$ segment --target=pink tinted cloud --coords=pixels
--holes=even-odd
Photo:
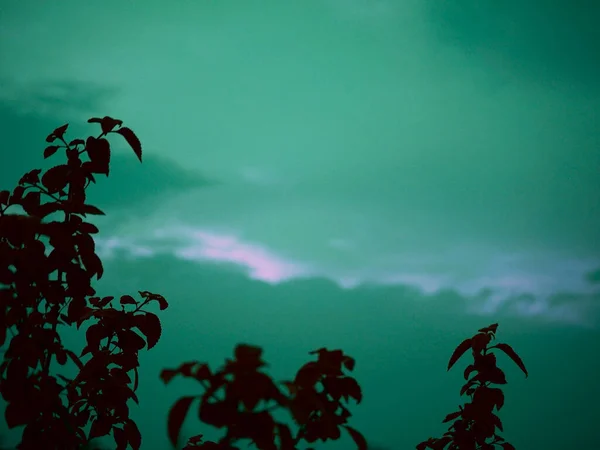
[[[286,261],[282,258],[257,245],[241,242],[233,235],[224,235],[202,231],[195,231],[191,234],[196,243],[177,251],[177,255],[186,259],[198,259],[233,263],[247,268],[251,278],[270,283],[278,283],[296,277],[305,273],[305,269],[298,264]]]
[[[415,271],[407,268],[396,273],[363,267],[359,270],[344,271],[328,266],[320,266],[318,262],[302,263],[285,258],[262,245],[244,241],[234,233],[182,225],[176,225],[151,230],[150,236],[96,238],[100,257],[148,257],[165,252],[190,261],[206,261],[231,264],[244,268],[250,278],[272,284],[276,284],[297,278],[317,276],[331,279],[344,289],[352,289],[364,283],[371,283],[383,285],[407,285],[419,288],[423,293],[431,295],[445,288],[451,288],[474,300],[467,308],[469,313],[493,315],[503,309],[522,316],[544,316],[565,322],[578,323],[585,322],[586,306],[582,301],[571,301],[566,304],[558,305],[548,300],[553,294],[560,291],[577,292],[585,291],[579,284],[577,274],[566,273],[561,265],[559,272],[547,271],[533,271],[518,267],[503,267],[490,269],[487,274],[460,280],[448,275],[430,273],[424,268]]]

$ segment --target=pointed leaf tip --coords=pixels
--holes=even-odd
[[[525,367],[524,363],[522,360],[510,345],[503,343],[499,343],[492,347],[498,348],[501,350],[514,361],[517,366],[523,371],[526,377],[528,377],[528,372]]]
[[[56,145],[52,145],[45,148],[43,155],[44,158],[47,158],[51,156],[56,153],[56,152],[59,148],[60,147]]]
[[[173,446],[176,446],[181,428],[192,402],[196,398],[189,396],[179,398],[170,410],[168,418],[168,433],[169,439]]]
[[[145,314],[136,316],[135,324],[138,328],[146,337],[147,342],[148,350],[152,348],[156,345],[160,338],[162,330],[160,321],[158,317],[154,314],[150,313]]]
[[[447,370],[450,370],[451,368],[456,362],[471,346],[472,338],[468,338],[461,342],[454,351],[449,361]]]
[[[114,132],[119,134],[124,137],[127,142],[133,150],[141,163],[142,161],[142,148],[141,143],[138,138],[135,134],[130,128],[126,127],[122,127]]]
[[[366,440],[362,434],[357,430],[347,425],[343,425],[345,429],[346,429],[353,440],[356,444],[358,448],[358,450],[367,450],[368,446]]]

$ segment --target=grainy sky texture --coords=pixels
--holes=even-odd
[[[413,371],[433,370],[432,380],[443,376],[447,358],[455,345],[478,328],[498,319],[506,332],[539,359],[539,373],[525,382],[513,375],[524,406],[543,399],[543,382],[570,406],[547,407],[532,437],[524,411],[511,410],[516,447],[526,449],[572,448],[573,440],[537,436],[577,406],[578,397],[564,392],[575,363],[562,363],[563,374],[550,381],[548,362],[537,346],[549,339],[575,359],[568,346],[600,339],[600,289],[589,280],[600,265],[600,3],[592,1],[388,0],[228,1],[83,1],[0,0],[0,130],[3,141],[0,188],[11,188],[23,172],[40,165],[44,137],[55,127],[70,121],[70,132],[91,132],[84,122],[93,115],[119,117],[138,134],[145,148],[143,165],[116,138],[112,174],[89,195],[106,212],[98,245],[107,265],[106,288],[141,289],[149,283],[174,303],[166,318],[163,354],[173,354],[169,343],[180,350],[172,364],[192,358],[167,331],[169,325],[193,331],[189,310],[213,317],[210,336],[222,333],[219,357],[228,356],[232,344],[246,337],[278,354],[308,352],[300,338],[315,314],[324,329],[312,330],[308,344],[353,346],[369,360],[373,346],[403,347]],[[404,403],[378,392],[375,367],[365,377],[382,403],[370,407],[386,413],[383,425],[376,425],[367,413],[357,415],[379,444],[404,450],[435,433],[440,419],[456,405],[443,396],[409,416],[416,399]],[[582,443],[592,443],[586,419],[569,414]],[[427,349],[428,330],[435,326],[430,360],[410,347],[409,341]],[[320,308],[340,312],[339,327],[327,325]],[[396,436],[393,411],[405,409],[396,419],[407,423],[407,436]],[[599,390],[578,382],[582,397],[600,399]],[[406,361],[400,358],[381,377],[389,382]],[[160,427],[144,416],[145,425],[165,443]],[[163,409],[177,396],[165,390]],[[362,341],[352,338],[351,328],[362,329]],[[156,356],[156,370],[165,365]]]

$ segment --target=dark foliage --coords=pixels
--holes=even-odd
[[[181,397],[171,408],[168,419],[168,431],[171,442],[176,445],[181,425],[193,402],[199,400],[199,419],[215,427],[225,429],[225,435],[217,442],[202,442],[202,434],[191,438],[185,448],[204,448],[237,449],[234,445],[237,440],[248,439],[259,449],[270,450],[294,450],[302,439],[309,443],[340,439],[342,427],[347,431],[360,450],[366,450],[367,444],[362,434],[347,424],[351,412],[342,404],[352,399],[358,403],[363,399],[361,389],[356,380],[343,372],[353,370],[356,361],[339,350],[330,351],[323,348],[310,353],[317,355],[317,360],[307,363],[300,368],[293,381],[280,382],[282,389],[267,375],[261,370],[266,364],[261,358],[262,350],[258,347],[241,344],[236,347],[233,360],[227,360],[223,368],[214,372],[204,363],[188,362],[175,369],[165,369],[160,376],[166,384],[177,374],[197,380],[205,390],[202,395]],[[289,426],[274,419],[271,413],[278,408],[288,410],[299,429],[294,436]]]
[[[493,324],[485,328],[480,329],[472,338],[465,339],[455,350],[448,363],[448,371],[470,348],[474,361],[465,368],[464,377],[467,381],[461,389],[460,394],[466,395],[471,399],[463,406],[459,406],[459,411],[448,414],[442,423],[454,421],[442,438],[430,438],[416,446],[417,450],[431,449],[436,450],[492,450],[496,449],[515,450],[514,446],[499,436],[497,430],[503,431],[503,426],[499,417],[494,412],[494,408],[497,412],[504,406],[504,392],[499,388],[492,385],[502,385],[507,383],[504,372],[496,364],[496,355],[490,350],[497,349],[502,351],[512,359],[527,377],[528,373],[522,360],[508,344],[500,343],[490,346],[491,341],[495,338],[498,324]]]
[[[144,291],[139,291],[140,301],[126,294],[117,299],[111,296],[99,298],[91,285],[93,278],[99,279],[103,273],[103,265],[96,253],[93,235],[98,232],[96,226],[84,220],[89,215],[102,215],[102,210],[86,202],[86,189],[98,173],[108,175],[111,151],[107,134],[120,134],[129,144],[140,161],[142,157],[141,145],[135,134],[120,121],[106,117],[89,119],[89,123],[99,123],[102,131],[99,136],[67,141],[64,136],[69,124],[56,128],[46,139],[45,159],[64,149],[68,162],[52,167],[42,174],[40,168],[26,173],[13,190],[0,193],[0,345],[8,344],[0,369],[0,393],[7,403],[5,417],[8,427],[25,426],[18,449],[78,449],[94,438],[112,434],[119,449],[140,449],[141,436],[135,422],[130,419],[127,402],[131,399],[137,402],[138,370],[138,352],[145,347],[152,348],[160,338],[161,330],[159,318],[146,309],[156,300],[162,310],[168,305],[163,297]],[[64,346],[59,333],[59,327],[79,328],[87,324],[85,349],[79,355]],[[77,366],[78,372],[73,379],[51,371],[53,361],[63,367],[69,360]],[[19,205],[26,214],[9,214],[8,209]],[[82,431],[89,425],[89,434]],[[85,153],[88,161],[81,160]]]
[[[52,167],[42,174],[40,168],[26,173],[12,191],[0,191],[0,346],[7,346],[0,367],[0,393],[7,404],[5,419],[9,428],[24,427],[18,449],[88,449],[95,438],[113,435],[117,450],[140,449],[142,438],[135,422],[129,417],[128,401],[137,401],[139,350],[155,347],[162,333],[159,317],[147,309],[155,301],[161,311],[169,306],[163,296],[138,290],[139,300],[130,295],[98,297],[91,285],[93,278],[100,279],[104,268],[95,250],[96,226],[86,221],[87,215],[103,215],[103,211],[86,202],[86,190],[98,174],[109,175],[111,152],[108,134],[121,134],[141,162],[143,149],[136,135],[119,120],[108,117],[87,120],[101,125],[100,136],[65,141],[68,124],[58,127],[46,139],[45,159],[64,149],[68,162]],[[232,358],[216,371],[201,362],[187,362],[174,369],[164,369],[159,377],[167,384],[177,375],[197,380],[204,393],[179,398],[168,412],[167,429],[171,443],[176,447],[182,424],[193,403],[198,403],[198,419],[225,432],[218,442],[203,441],[201,434],[190,438],[185,448],[234,450],[241,441],[249,441],[259,450],[296,450],[301,441],[311,444],[339,439],[343,428],[361,450],[369,448],[363,435],[348,424],[350,399],[360,404],[363,394],[357,381],[347,373],[354,369],[355,360],[341,351],[322,348],[310,353],[317,358],[303,365],[292,380],[276,382],[265,373],[261,347],[239,343]],[[489,450],[499,446],[506,450],[514,449],[494,431],[503,427],[495,413],[504,403],[503,392],[491,384],[506,384],[504,373],[497,367],[492,348],[502,349],[526,373],[525,366],[510,346],[503,344],[489,345],[498,327],[495,323],[459,345],[450,360],[448,370],[470,348],[475,362],[464,371],[467,382],[461,391],[472,399],[443,422],[455,421],[441,439],[430,439],[418,445],[417,449]],[[86,345],[79,355],[63,345],[58,326],[80,329],[85,324]],[[287,411],[295,424],[291,426],[272,417],[275,410]],[[70,361],[78,368],[73,379],[57,372]],[[13,206],[21,207],[26,214],[6,213]]]

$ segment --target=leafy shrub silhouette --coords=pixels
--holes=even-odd
[[[217,443],[209,441],[202,442],[202,435],[190,438],[184,449],[200,448],[209,449],[236,449],[235,442],[242,439],[249,439],[259,450],[294,450],[301,439],[309,443],[339,439],[341,435],[340,428],[345,428],[360,450],[367,450],[367,443],[361,433],[346,424],[351,414],[341,401],[349,402],[350,397],[358,403],[362,400],[361,388],[354,378],[344,374],[344,370],[352,371],[356,361],[339,350],[319,349],[309,353],[317,355],[317,360],[306,363],[298,371],[293,381],[284,381],[280,383],[285,390],[280,390],[276,383],[260,369],[267,364],[261,359],[262,351],[260,347],[241,344],[235,348],[234,360],[227,360],[224,366],[216,372],[211,371],[207,364],[198,362],[186,362],[176,369],[164,369],[160,376],[166,384],[177,375],[195,379],[204,387],[204,394],[182,397],[171,407],[168,418],[168,432],[172,445],[176,445],[181,426],[193,401],[199,399],[199,417],[201,421],[218,428],[225,428],[226,433]],[[277,409],[283,409],[290,412],[299,429],[294,437],[289,426],[274,419],[271,412]]]
[[[448,414],[442,423],[454,421],[442,438],[431,438],[417,445],[417,450],[431,449],[436,450],[443,450],[448,446],[448,450],[493,450],[499,447],[505,450],[515,450],[514,446],[497,434],[496,429],[503,431],[503,426],[499,417],[493,411],[495,407],[497,412],[504,406],[504,394],[501,389],[491,385],[501,385],[507,383],[504,372],[496,366],[496,355],[490,351],[497,348],[502,351],[512,359],[527,377],[528,373],[523,362],[516,352],[508,344],[500,343],[490,346],[491,341],[495,338],[498,324],[496,323],[479,330],[472,338],[465,339],[454,351],[449,361],[448,370],[452,367],[463,354],[471,349],[474,362],[465,368],[464,377],[467,381],[460,390],[460,396],[465,394],[470,397],[470,401],[459,407],[459,411]]]
[[[139,290],[141,301],[125,294],[117,301],[111,296],[100,298],[91,286],[92,277],[100,279],[103,273],[102,262],[96,253],[93,235],[98,232],[97,226],[83,220],[89,215],[102,215],[102,211],[86,202],[86,188],[95,181],[95,173],[108,175],[111,151],[107,134],[121,134],[142,162],[142,146],[136,135],[119,120],[106,117],[89,119],[88,123],[98,123],[101,128],[100,136],[66,142],[64,136],[69,124],[56,128],[45,140],[50,144],[44,151],[44,157],[48,158],[63,148],[68,162],[52,167],[42,174],[39,168],[26,173],[12,191],[0,191],[0,345],[4,345],[9,332],[9,344],[0,367],[0,393],[7,403],[5,418],[9,428],[25,425],[19,449],[79,449],[94,438],[112,433],[118,449],[140,449],[141,437],[135,422],[129,418],[128,399],[138,400],[135,392],[138,385],[138,353],[143,347],[152,348],[160,338],[161,328],[158,317],[145,309],[152,302],[157,300],[162,311],[168,305],[162,296]],[[78,357],[73,350],[65,348],[58,332],[58,326],[80,326],[92,322],[86,332],[86,346]],[[62,367],[70,359],[77,367],[79,373],[72,379],[61,374],[53,375],[50,369],[54,359]],[[22,207],[26,214],[8,214],[6,210],[15,205]],[[48,220],[53,213],[64,214],[63,220]],[[87,153],[89,161],[81,161],[82,153]],[[82,430],[91,424],[88,435]]]
[[[50,168],[42,176],[39,168],[26,173],[12,192],[0,190],[0,346],[8,345],[0,365],[0,393],[7,404],[5,416],[8,427],[24,426],[19,449],[88,449],[94,439],[112,434],[117,450],[140,449],[142,438],[136,424],[129,416],[128,400],[137,401],[139,350],[156,346],[162,332],[159,317],[145,309],[155,300],[163,311],[169,305],[163,296],[138,290],[141,300],[122,294],[117,302],[113,296],[99,297],[91,286],[92,278],[101,279],[104,266],[95,251],[96,226],[83,220],[88,215],[103,215],[102,211],[86,202],[86,190],[97,174],[109,175],[111,148],[106,136],[120,133],[142,162],[142,146],[136,135],[119,120],[105,117],[87,120],[100,125],[101,135],[67,142],[64,137],[68,124],[57,128],[45,139],[50,145],[43,151],[46,159],[62,148],[67,155],[67,163]],[[161,372],[160,377],[166,385],[177,375],[198,380],[205,393],[179,398],[168,413],[167,428],[170,441],[175,447],[184,420],[193,402],[199,400],[199,420],[226,432],[218,442],[203,441],[201,434],[190,438],[185,448],[233,450],[239,440],[249,440],[260,450],[295,450],[300,441],[310,443],[339,439],[343,427],[361,450],[369,448],[363,434],[347,424],[351,414],[345,405],[351,398],[358,404],[362,399],[362,391],[356,380],[345,373],[354,370],[355,360],[341,351],[322,348],[311,352],[317,359],[303,365],[292,380],[277,383],[263,372],[262,348],[240,343],[221,369],[213,372],[206,363],[194,361]],[[456,419],[448,432],[440,439],[431,438],[417,446],[418,450],[435,449],[487,450],[500,446],[505,450],[515,448],[496,434],[495,428],[503,429],[500,420],[492,411],[501,409],[504,402],[503,391],[490,385],[507,383],[504,374],[497,366],[493,348],[503,350],[527,374],[523,362],[507,344],[488,345],[495,336],[498,324],[492,324],[461,343],[450,359],[448,370],[470,347],[475,361],[464,371],[467,381],[460,393],[471,396],[471,402],[445,418],[444,423]],[[64,347],[57,326],[74,326],[79,330],[84,323],[88,325],[85,346],[80,355]],[[52,373],[53,359],[62,367],[71,359],[79,371],[74,378]],[[272,414],[276,409],[289,412],[297,428],[295,435],[287,424],[276,421]],[[20,206],[26,214],[7,214],[11,206]],[[63,220],[49,220],[54,213],[64,214]],[[87,153],[89,161],[82,161],[80,155]]]

